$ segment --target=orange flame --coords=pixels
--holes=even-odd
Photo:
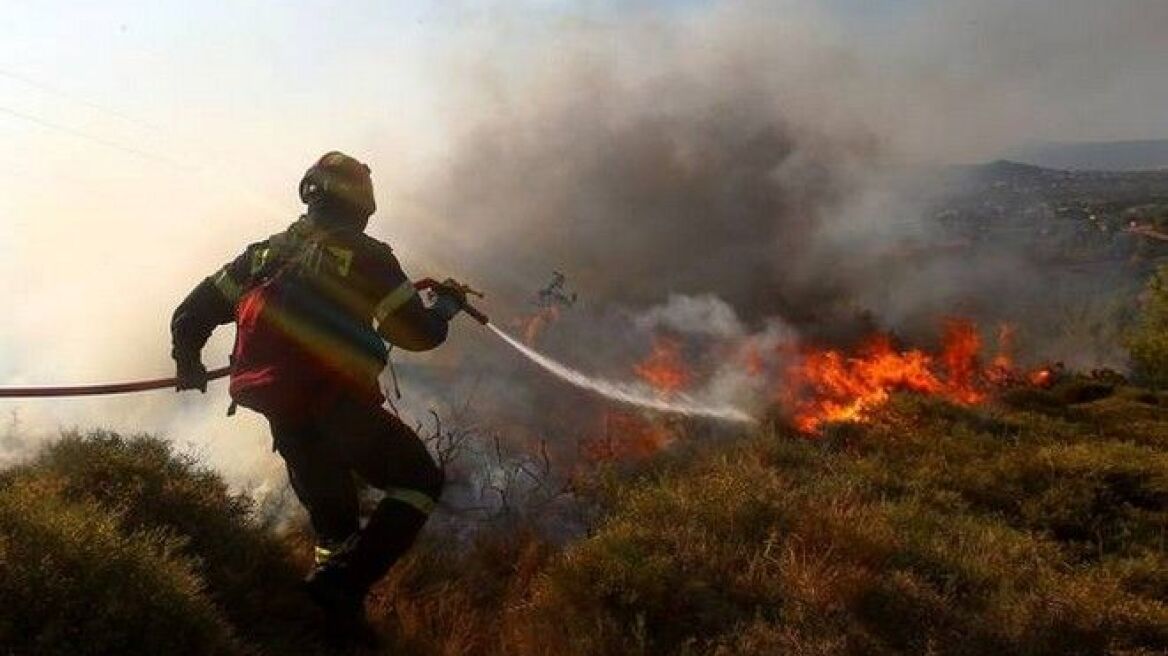
[[[958,319],[949,319],[944,322],[943,335],[943,345],[940,357],[947,375],[943,392],[947,396],[960,403],[971,404],[979,402],[984,398],[984,394],[976,389],[980,372],[978,359],[982,344],[975,325],[970,321]]]
[[[536,312],[518,319],[514,322],[521,332],[523,342],[529,346],[535,346],[536,341],[546,328],[561,317],[559,307],[552,306],[541,308]]]
[[[670,396],[688,387],[692,379],[692,375],[684,362],[680,341],[658,336],[654,341],[652,351],[647,358],[633,367],[635,374],[663,396]]]
[[[597,436],[581,442],[582,454],[586,460],[593,463],[606,462],[614,462],[643,459],[657,453],[673,441],[673,434],[659,422],[650,420],[636,413],[620,411],[608,411],[603,414],[601,430]]]
[[[765,346],[752,340],[729,345],[720,356],[758,380],[780,390],[774,398],[789,414],[796,429],[810,436],[821,432],[826,423],[868,420],[899,391],[938,396],[963,406],[983,403],[994,389],[1018,385],[1050,386],[1058,374],[1051,367],[1031,372],[1017,369],[1012,356],[1015,329],[1007,323],[998,326],[995,352],[988,365],[983,365],[983,340],[974,322],[953,317],[943,322],[939,350],[899,349],[888,334],[875,334],[854,350],[812,347],[788,340]],[[667,430],[639,415],[611,412],[604,415],[605,437],[585,442],[593,461],[647,455],[664,447],[673,439]],[[690,389],[696,376],[685,361],[683,343],[676,338],[658,336],[649,355],[633,367],[635,374],[665,397]]]
[[[998,385],[1006,385],[1011,383],[1016,376],[1013,355],[1016,330],[1012,324],[1003,323],[998,326],[997,339],[997,352],[991,361],[985,373],[988,380]]]
[[[1056,377],[1055,372],[1049,367],[1043,367],[1027,373],[1027,380],[1032,386],[1044,389],[1050,388],[1054,384]]]
[[[917,349],[897,351],[887,335],[879,335],[869,340],[856,355],[849,356],[838,350],[805,349],[799,361],[788,369],[783,402],[793,410],[794,427],[805,433],[816,433],[828,422],[863,420],[875,410],[886,403],[894,391],[909,391],[942,396],[960,404],[978,403],[986,397],[981,387],[983,376],[978,364],[981,341],[973,323],[954,319],[945,322],[941,352],[936,356]]]
[[[766,372],[766,361],[761,350],[756,344],[748,343],[740,352],[738,355],[741,365],[748,374],[755,377],[764,375]]]

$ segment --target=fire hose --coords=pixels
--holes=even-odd
[[[174,388],[177,382],[176,377],[119,383],[69,386],[19,387],[0,388],[0,398],[23,398],[68,397],[120,394],[168,388]],[[207,371],[207,380],[213,380],[227,376],[230,371],[230,366]]]
[[[734,406],[705,402],[682,395],[667,399],[652,390],[646,390],[634,384],[590,376],[550,358],[516,339],[489,321],[488,317],[465,301],[467,296],[483,296],[480,292],[452,280],[440,282],[428,278],[416,282],[415,287],[420,290],[456,290],[461,301],[463,311],[489,329],[505,342],[533,363],[563,382],[600,395],[610,400],[658,412],[671,413],[737,423],[753,423],[757,421],[747,412]],[[174,377],[110,384],[55,387],[34,387],[0,388],[0,398],[64,397],[119,394],[175,387],[177,381]],[[221,378],[230,374],[230,367],[224,367],[207,372],[207,381]]]
[[[174,388],[178,382],[175,377],[126,382],[86,385],[60,386],[0,387],[0,398],[33,398],[90,396],[122,394],[170,388]],[[418,290],[430,290],[444,287],[454,287],[464,296],[471,295],[482,297],[482,293],[462,284],[452,280],[440,283],[433,279],[428,278],[416,281],[415,286]],[[462,310],[484,326],[489,324],[489,318],[480,311],[464,301]],[[205,378],[209,381],[219,379],[229,375],[231,368],[227,366],[208,371]]]

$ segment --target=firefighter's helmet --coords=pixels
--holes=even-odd
[[[363,163],[338,151],[332,151],[324,155],[306,172],[299,185],[299,194],[302,201],[310,205],[323,202],[338,202],[358,213],[364,218],[372,215],[376,208],[372,185],[370,168]]]

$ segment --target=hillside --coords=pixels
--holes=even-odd
[[[560,548],[542,539],[539,525],[512,519],[483,527],[471,544],[454,545],[435,530],[375,593],[369,608],[386,637],[387,654],[585,654],[608,653],[884,654],[911,653],[1154,654],[1168,649],[1168,395],[1074,379],[1050,391],[1016,390],[984,409],[962,409],[935,400],[903,396],[867,425],[833,425],[820,440],[803,440],[775,426],[728,442],[681,442],[633,471],[597,471],[582,494],[596,517],[588,537]],[[331,653],[312,632],[318,619],[292,586],[308,554],[303,532],[263,526],[243,498],[231,496],[217,476],[150,437],[125,438],[101,432],[66,436],[34,460],[0,477],[0,642],[9,654],[158,653]]]
[[[1081,393],[1068,388],[1054,393],[1020,392],[1001,410],[969,411],[930,401],[903,397],[870,427],[839,426],[818,443],[763,435],[678,465],[622,494],[622,502],[596,536],[573,549],[550,568],[535,597],[533,614],[548,626],[568,627],[564,645],[589,645],[573,653],[677,652],[774,654],[989,653],[1160,653],[1168,647],[1168,568],[1163,537],[1168,508],[1168,464],[1164,409],[1132,390],[1092,403],[1068,405],[1065,396]]]
[[[1168,168],[1168,139],[1127,141],[1052,143],[1039,144],[1011,150],[1005,157],[1028,163],[1050,168],[1088,170],[1111,170],[1116,171],[1158,169]]]
[[[1026,247],[1041,255],[1083,260],[1106,259],[1123,262],[1138,254],[1137,240],[1124,234],[1130,224],[1153,222],[1168,214],[1168,171],[1136,171],[1124,172],[1056,170],[1010,161],[998,161],[985,164],[951,169],[936,183],[940,192],[929,211],[932,218],[948,229],[951,237],[960,237],[991,248]]]

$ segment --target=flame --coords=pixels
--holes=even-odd
[[[981,340],[975,325],[971,321],[960,319],[948,319],[944,322],[942,351],[940,357],[947,375],[942,393],[954,400],[964,404],[973,404],[981,401],[985,395],[976,388],[980,381],[979,354],[981,350]]]
[[[513,324],[520,332],[523,342],[529,346],[534,346],[537,340],[547,326],[559,319],[560,311],[558,307],[550,306],[541,308],[535,312],[515,320]]]
[[[782,403],[792,410],[794,427],[805,433],[816,433],[828,422],[865,420],[875,410],[885,404],[895,391],[909,391],[942,396],[954,402],[967,405],[981,402],[985,397],[984,376],[978,364],[981,342],[975,326],[966,320],[951,319],[944,323],[941,353],[935,355],[916,349],[900,351],[894,348],[891,338],[886,335],[878,335],[868,340],[854,356],[832,349],[804,349],[802,354],[787,371]]]
[[[889,334],[877,333],[852,350],[818,347],[791,340],[762,342],[754,339],[717,345],[718,350],[706,354],[707,358],[721,359],[757,381],[759,390],[776,390],[767,393],[790,417],[794,427],[806,435],[816,435],[830,422],[868,421],[899,391],[936,396],[961,405],[982,404],[996,389],[1021,385],[1050,386],[1059,373],[1050,367],[1029,372],[1016,367],[1013,357],[1015,328],[1007,323],[997,326],[995,350],[984,365],[984,342],[976,325],[968,319],[950,318],[942,322],[940,346],[936,351],[899,347]],[[611,412],[604,414],[604,435],[584,442],[590,461],[601,461],[643,456],[660,450],[674,439],[668,430],[639,414]],[[632,367],[636,375],[664,398],[688,394],[698,381],[684,356],[694,349],[675,337],[657,336],[647,357]]]
[[[1002,323],[998,325],[997,338],[997,352],[986,369],[985,375],[990,382],[1000,386],[1011,384],[1016,377],[1016,369],[1013,356],[1016,329],[1012,324]]]
[[[745,347],[739,352],[738,357],[742,367],[750,375],[756,377],[764,375],[767,370],[766,360],[762,351],[755,343],[747,343]]]
[[[649,356],[633,367],[635,374],[647,383],[663,397],[668,397],[687,388],[691,384],[692,376],[684,361],[680,340],[659,336],[654,339],[652,350]]]
[[[1043,389],[1048,389],[1053,385],[1056,379],[1055,371],[1050,367],[1043,367],[1027,373],[1027,380],[1030,385]]]
[[[991,363],[992,367],[1009,370],[1014,368],[1013,355],[1016,333],[1016,327],[1008,323],[1001,323],[998,327],[997,341],[998,343],[998,351]]]
[[[644,459],[658,452],[670,444],[674,438],[672,433],[658,420],[652,420],[633,412],[612,410],[604,413],[601,419],[601,426],[597,436],[581,441],[581,450],[585,460],[592,463],[615,462]]]

